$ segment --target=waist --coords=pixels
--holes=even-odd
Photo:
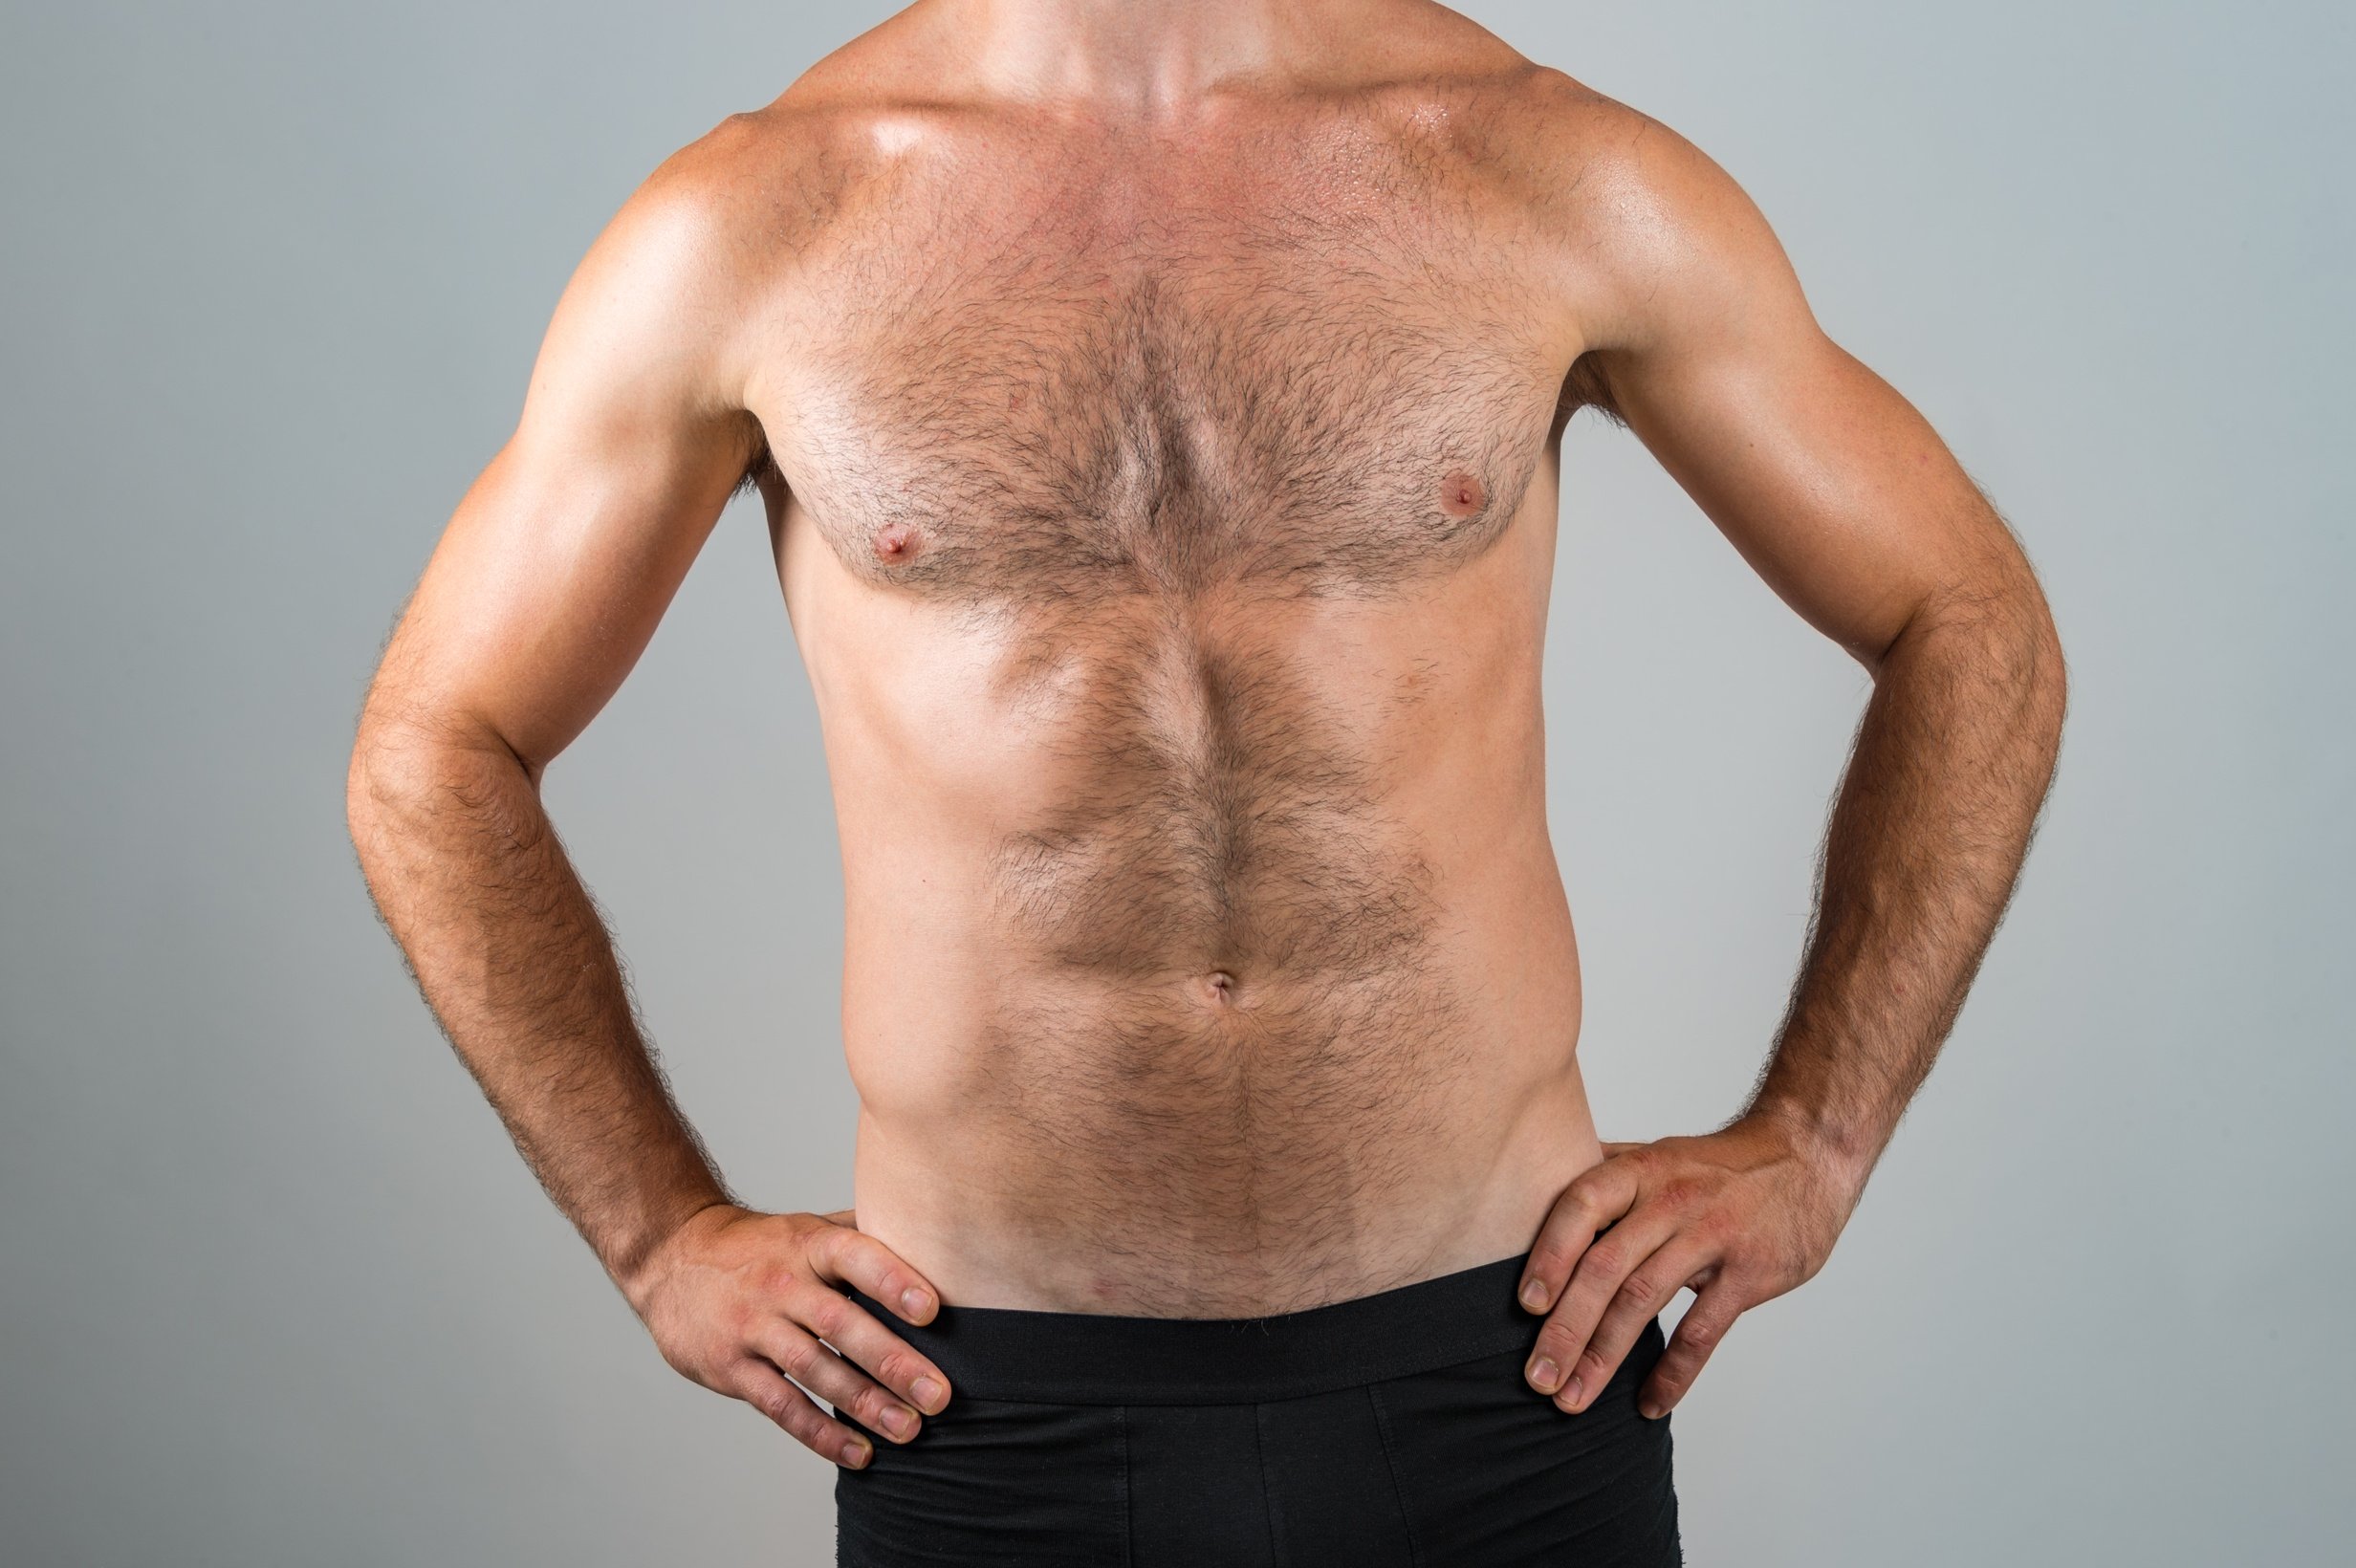
[[[949,1291],[993,1306],[1202,1317],[1269,1312],[1343,1296],[1524,1248],[1560,1187],[1599,1156],[1576,1064],[1579,1003],[1576,951],[1551,874],[1551,899],[1535,909],[1490,910],[1448,927],[1416,963],[1350,978],[1238,967],[1148,983],[1043,972],[1008,957],[993,969],[967,962],[964,945],[932,945],[923,984],[887,970],[880,947],[856,941],[845,976],[845,1053],[862,1105],[855,1188],[861,1222]]]
[[[1311,1307],[1526,1251],[1563,1187],[1602,1155],[1574,1065],[1530,1083],[1500,1079],[1402,1116],[1391,1103],[1342,1104],[1228,1121],[1171,1112],[1143,1123],[1083,1110],[1058,1084],[1039,1089],[1055,1102],[1031,1118],[975,1117],[963,1125],[903,1122],[862,1109],[853,1192],[859,1225],[932,1279],[947,1300],[974,1306],[1177,1318],[1255,1317]]]
[[[944,1305],[930,1323],[912,1326],[853,1287],[845,1294],[943,1369],[961,1398],[1078,1405],[1221,1405],[1291,1399],[1422,1372],[1533,1345],[1542,1320],[1520,1307],[1515,1295],[1526,1257],[1524,1252],[1363,1296],[1302,1310],[1251,1318],[1167,1318]]]

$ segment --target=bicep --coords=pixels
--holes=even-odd
[[[513,434],[454,509],[388,647],[369,707],[380,718],[413,721],[458,740],[503,744],[535,773],[583,730],[635,664],[733,490],[758,438],[736,395],[709,212],[659,175],[627,203],[578,268],[552,316]]]
[[[1645,214],[1602,248],[1604,341],[1592,352],[1617,413],[1771,587],[1803,619],[1870,666],[1921,608],[1950,593],[1975,591],[2017,555],[2009,532],[1925,419],[1902,395],[1822,332],[1780,245],[1755,206],[1724,171],[1667,128],[1650,124],[1614,173],[1644,199],[1621,207]]]

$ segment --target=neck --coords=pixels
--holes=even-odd
[[[1327,54],[1337,7],[1331,0],[940,0],[940,18],[974,73],[991,87],[1014,97],[1080,100],[1127,111],[1149,113],[1180,107],[1230,86],[1298,76],[1313,55]]]

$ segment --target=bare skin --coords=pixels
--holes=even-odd
[[[384,653],[354,746],[348,815],[368,882],[429,1004],[540,1178],[683,1374],[753,1405],[827,1458],[863,1464],[866,1442],[811,1396],[902,1442],[950,1397],[940,1372],[840,1292],[846,1282],[923,1323],[941,1302],[1200,1318],[1296,1311],[1532,1251],[1526,1301],[1547,1317],[1530,1382],[1576,1411],[1681,1288],[1699,1292],[1642,1397],[1655,1414],[1674,1405],[1735,1316],[1817,1273],[1951,1025],[2013,886],[2059,747],[2064,670],[2046,605],[2011,533],[1908,402],[1822,333],[1766,221],[1724,171],[1669,128],[1514,52],[1454,13],[1407,0],[925,3],[821,60],[768,109],[733,117],[663,164],[596,242],[556,308],[513,436],[457,508]],[[1545,820],[1539,688],[1562,425],[1582,406],[1631,429],[1791,607],[1871,670],[1875,686],[1828,832],[1815,930],[1758,1092],[1725,1128],[1641,1146],[1600,1143],[1580,1080],[1578,949]],[[735,1200],[671,1100],[639,1032],[609,938],[539,803],[540,777],[624,680],[733,490],[766,498],[780,583],[821,716],[847,882],[843,1042],[862,1102],[853,1214],[761,1214]]]

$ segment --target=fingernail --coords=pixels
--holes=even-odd
[[[853,1468],[859,1468],[866,1464],[870,1451],[869,1447],[863,1440],[854,1439],[845,1444],[842,1450],[843,1462]]]
[[[935,1413],[946,1397],[946,1391],[940,1383],[929,1377],[919,1377],[912,1384],[912,1392],[919,1406],[928,1413]]]
[[[885,1406],[882,1414],[881,1421],[887,1433],[893,1437],[905,1439],[914,1431],[916,1418],[913,1412],[901,1405],[894,1405]]]
[[[1534,1311],[1543,1311],[1546,1304],[1546,1289],[1541,1281],[1532,1278],[1521,1287],[1520,1299],[1525,1308]]]
[[[1541,1392],[1552,1394],[1560,1376],[1560,1370],[1551,1359],[1540,1357],[1532,1363],[1529,1372],[1530,1382]]]
[[[923,1290],[913,1287],[903,1291],[900,1300],[903,1311],[908,1318],[923,1318],[928,1304],[928,1297]]]
[[[1562,1399],[1575,1409],[1579,1404],[1582,1395],[1582,1383],[1581,1379],[1573,1376],[1562,1392]]]
[[[1666,1413],[1665,1408],[1653,1401],[1639,1402],[1640,1414],[1648,1420],[1656,1420]]]

